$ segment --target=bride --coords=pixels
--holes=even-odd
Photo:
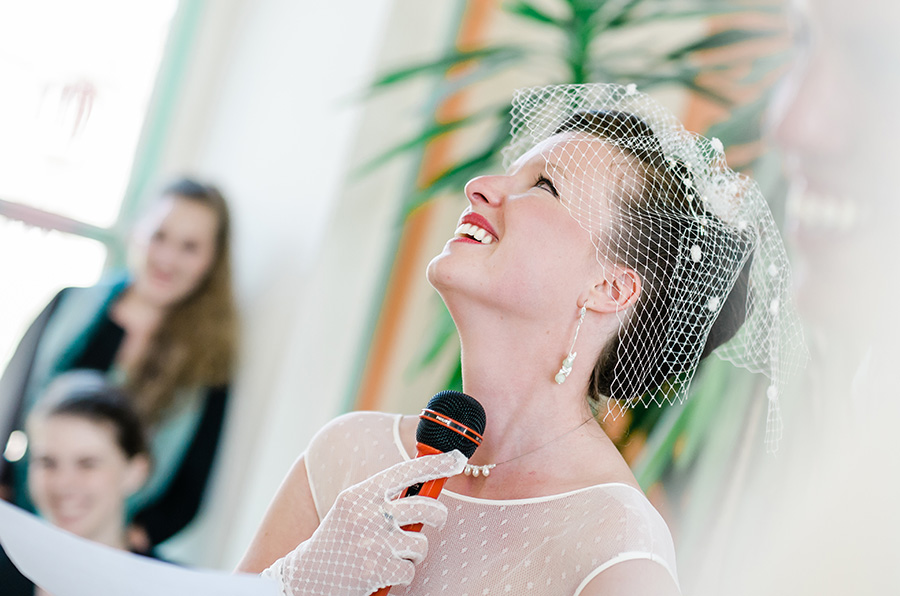
[[[477,177],[466,186],[467,205],[455,234],[428,267],[427,276],[448,307],[461,337],[463,388],[485,407],[488,423],[483,442],[468,463],[458,452],[415,458],[417,417],[358,411],[340,417],[320,431],[286,477],[238,570],[275,577],[286,595],[367,595],[387,585],[397,594],[648,594],[679,594],[673,542],[666,524],[644,495],[628,467],[596,420],[628,407],[683,400],[698,361],[725,342],[720,355],[757,370],[777,370],[785,325],[791,325],[786,258],[757,185],[726,168],[721,144],[688,134],[668,112],[632,86],[587,85],[528,89],[517,94],[513,108],[513,138],[506,154],[511,164],[504,174]],[[425,479],[450,477],[438,500],[419,497],[393,500],[403,488]],[[779,378],[772,372],[769,400],[776,421]],[[411,522],[427,524],[420,535],[400,529]]]

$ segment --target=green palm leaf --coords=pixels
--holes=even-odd
[[[526,56],[527,51],[521,47],[509,46],[498,46],[465,51],[456,50],[446,55],[434,60],[402,68],[386,73],[375,80],[371,85],[370,90],[374,92],[389,87],[406,82],[414,78],[425,75],[444,75],[449,69],[469,63],[488,62],[511,62],[520,60]]]
[[[785,66],[785,52],[735,58],[726,54],[717,60],[716,51],[760,40],[775,39],[784,32],[776,26],[735,27],[711,34],[702,33],[673,47],[660,48],[654,36],[659,24],[681,23],[751,11],[768,15],[779,14],[781,1],[687,0],[555,0],[553,4],[531,0],[513,0],[502,7],[510,17],[565,40],[563,44],[543,51],[527,42],[489,46],[463,51],[454,48],[439,58],[394,70],[379,77],[369,88],[370,95],[424,77],[440,78],[433,97],[436,103],[477,83],[502,76],[512,69],[526,67],[536,71],[541,62],[564,66],[566,77],[545,83],[633,82],[645,90],[657,87],[680,87],[731,109],[731,117],[707,131],[707,136],[717,136],[727,145],[751,143],[759,139],[767,97],[757,88]],[[632,428],[648,434],[646,447],[634,470],[642,486],[649,486],[674,470],[682,471],[705,457],[707,470],[727,460],[727,449],[716,459],[701,448],[709,441],[724,443],[730,440],[715,424],[724,419],[736,424],[745,405],[734,406],[747,396],[731,388],[738,384],[746,393],[749,383],[725,363],[713,362],[703,365],[694,382],[691,399],[684,404],[664,409],[634,410]],[[431,141],[494,121],[494,129],[482,145],[451,164],[407,197],[402,208],[405,215],[443,192],[459,192],[470,178],[497,167],[510,130],[508,105],[482,107],[445,122],[430,121],[419,133],[384,151],[360,170],[364,174],[403,154],[420,154]],[[442,307],[415,367],[433,365],[456,338],[456,330],[446,309]],[[723,90],[699,75],[710,72],[728,74],[754,96],[751,101],[735,106],[730,98],[740,94]],[[624,48],[615,42],[639,31],[652,43]],[[461,388],[461,370],[457,365],[445,381],[448,388]]]

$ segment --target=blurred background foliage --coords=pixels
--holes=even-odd
[[[703,135],[719,138],[727,148],[731,168],[752,172],[768,197],[784,197],[779,158],[761,143],[770,91],[790,60],[782,1],[672,0],[515,0],[502,4],[503,18],[517,20],[517,30],[534,30],[539,36],[519,35],[519,40],[486,43],[473,47],[455,47],[438,58],[398,68],[379,77],[368,91],[373,94],[427,77],[434,79],[437,105],[491,80],[499,80],[512,71],[527,71],[532,85],[597,82],[634,83],[644,92],[681,90],[707,112]],[[686,403],[665,408],[638,408],[618,420],[602,424],[633,468],[641,485],[659,502],[683,510],[686,528],[703,526],[692,522],[708,514],[712,503],[723,498],[720,491],[711,490],[740,458],[741,446],[763,444],[758,426],[747,421],[764,419],[764,400],[759,399],[755,378],[713,357],[701,365]],[[465,108],[451,118],[442,118],[440,109],[429,110],[434,115],[417,134],[380,154],[361,169],[362,175],[399,156],[423,152],[430,143],[476,129],[481,140],[453,158],[443,169],[423,178],[405,200],[404,217],[446,191],[460,193],[466,182],[477,175],[500,169],[500,152],[509,139],[509,91],[496,102]],[[456,344],[456,329],[445,308],[441,308],[423,345],[416,367],[425,368]],[[458,363],[446,380],[446,388],[461,389],[461,373]],[[705,486],[703,492],[690,490],[695,482]],[[772,206],[779,220],[780,198]]]

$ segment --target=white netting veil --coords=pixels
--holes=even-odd
[[[594,372],[592,392],[606,397],[606,416],[615,416],[629,406],[669,403],[685,399],[697,362],[713,349],[723,359],[769,377],[767,444],[774,451],[781,434],[779,398],[787,379],[806,357],[800,325],[792,304],[790,271],[785,249],[765,199],[754,181],[727,168],[722,142],[689,133],[667,109],[632,85],[590,84],[532,88],[517,91],[512,106],[512,141],[504,151],[505,166],[539,145],[547,164],[546,171],[573,218],[591,235],[599,261],[635,270],[642,281],[637,303],[619,313],[621,323],[617,337],[606,347]]]

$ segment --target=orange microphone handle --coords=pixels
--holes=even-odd
[[[437,498],[446,482],[446,478],[442,478],[412,485],[404,490],[400,498],[419,495],[433,498]],[[417,458],[429,455],[435,455],[442,452],[430,446],[421,443],[417,443]]]
[[[442,452],[435,448],[431,446],[421,443],[416,442],[417,452],[416,458],[421,457],[428,455],[436,455],[442,453]]]
[[[436,499],[440,493],[447,479],[441,478],[410,487],[404,491],[403,497],[416,495],[434,498]],[[424,524],[420,523],[402,526],[401,529],[414,532],[420,532]],[[407,494],[417,486],[422,486],[417,493]]]

